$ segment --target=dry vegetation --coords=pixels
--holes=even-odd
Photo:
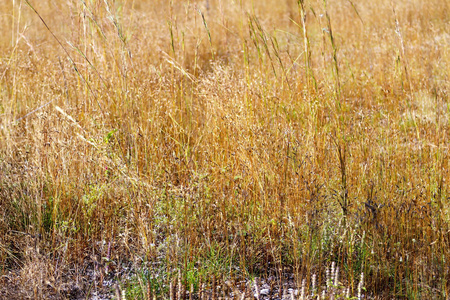
[[[448,299],[450,290],[449,132],[450,2],[439,0],[362,1],[278,0],[258,1],[76,0],[58,1],[10,0],[0,2],[0,218],[0,298],[83,299],[104,293],[116,298],[182,298],[185,290],[194,289],[188,296],[217,297],[233,289],[235,297],[258,276],[262,282],[247,297],[269,285],[271,294],[286,293],[287,286],[304,290],[293,298],[316,298],[317,292],[331,298],[358,296],[358,291],[375,298]],[[363,273],[364,289],[358,284]]]

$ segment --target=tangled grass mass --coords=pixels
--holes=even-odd
[[[449,193],[450,81],[450,1],[435,0],[335,0],[286,0],[282,1],[222,0],[84,0],[13,0],[0,2],[0,255],[0,299],[450,299],[450,197]]]

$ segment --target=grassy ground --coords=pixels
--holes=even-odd
[[[0,208],[0,297],[41,299],[90,298],[101,290],[117,298],[176,298],[169,286],[182,297],[183,289],[198,291],[237,288],[255,278],[274,283],[273,291],[288,283],[310,296],[324,290],[329,298],[363,293],[375,298],[448,299],[450,290],[449,132],[450,122],[450,2],[441,0],[301,1],[202,1],[78,0],[56,1],[13,0],[0,2]]]

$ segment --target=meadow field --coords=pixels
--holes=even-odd
[[[204,1],[174,0],[9,0],[0,2],[0,277],[0,299],[432,299],[450,299],[450,177],[449,168],[450,112],[450,2],[441,0],[332,0],[208,0]]]

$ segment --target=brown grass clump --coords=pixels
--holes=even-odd
[[[330,1],[187,1],[51,1],[13,0],[0,3],[2,36],[0,44],[0,295],[11,298],[80,299],[96,297],[137,298],[176,298],[263,297],[262,290],[297,299],[316,298],[323,290],[325,298],[371,297],[376,298],[448,298],[450,285],[449,137],[450,8],[448,1]],[[255,276],[264,280],[261,286],[250,283]]]

